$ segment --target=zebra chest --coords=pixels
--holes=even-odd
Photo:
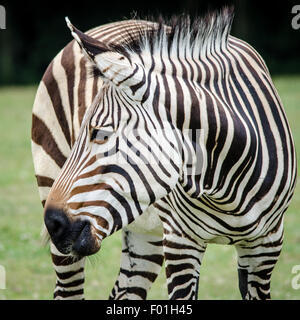
[[[176,233],[179,233],[193,238],[198,241],[203,241],[208,243],[227,244],[232,244],[240,241],[258,236],[263,230],[263,222],[259,218],[259,212],[255,211],[251,211],[244,215],[239,213],[235,213],[234,210],[230,211],[233,207],[218,205],[206,197],[201,197],[197,199],[194,199],[183,193],[179,198],[179,194],[172,194],[168,196],[168,201],[170,209],[169,214],[175,222],[173,225]],[[165,213],[163,213],[163,217],[165,220]]]

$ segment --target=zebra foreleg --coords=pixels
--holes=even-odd
[[[198,289],[199,273],[202,259],[206,248],[206,244],[201,245],[191,240],[175,234],[169,233],[164,234],[164,251],[166,270],[167,283],[169,299],[173,300],[184,299],[191,299],[196,300],[198,296]]]
[[[240,292],[243,299],[251,300],[254,299],[270,299],[271,297],[270,290],[271,276],[275,265],[278,260],[282,246],[282,233],[277,235],[277,239],[274,239],[274,234],[270,237],[265,237],[262,242],[260,240],[245,244],[241,244],[236,246],[238,254],[238,264],[239,286]]]
[[[109,299],[120,300],[137,300],[146,299],[148,291],[160,272],[163,260],[162,236],[154,234],[144,233],[143,234],[134,232],[126,228],[122,230],[123,237],[121,263],[120,271],[116,282],[110,295]]]
[[[54,299],[58,300],[63,299],[69,299],[80,300],[84,299],[84,272],[85,258],[77,259],[71,256],[61,254],[51,242],[50,247],[53,265],[57,276],[56,282],[56,286],[54,292]]]

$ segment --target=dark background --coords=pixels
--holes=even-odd
[[[199,16],[209,9],[217,9],[227,4],[235,6],[235,18],[231,34],[248,42],[263,56],[272,74],[286,73],[300,73],[300,30],[294,30],[291,25],[291,21],[294,15],[290,12],[295,4],[300,4],[300,0],[291,1],[235,0],[222,1],[192,0],[175,0],[171,1],[143,0],[139,1],[123,0],[74,1],[70,2],[53,0],[49,1],[10,1],[0,2],[6,9],[6,30],[0,30],[0,85],[37,83],[41,78],[48,64],[59,51],[72,39],[63,17],[68,16],[74,25],[84,31],[99,25],[132,17],[132,13],[136,12],[140,17],[157,15],[161,13],[167,16],[184,12]]]

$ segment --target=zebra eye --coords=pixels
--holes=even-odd
[[[101,144],[105,143],[112,134],[114,132],[99,129],[95,128],[93,128],[91,134],[91,139],[90,137],[91,142],[93,142]]]

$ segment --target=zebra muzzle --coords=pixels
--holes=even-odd
[[[93,235],[92,231],[92,227],[89,221],[85,221],[84,224],[83,228],[81,230],[79,235],[75,241],[72,247],[72,250],[73,254],[81,256],[86,256],[91,255],[97,252],[100,248],[100,243]]]
[[[63,254],[71,254],[75,256],[86,256],[91,255],[97,252],[100,248],[100,243],[93,234],[92,229],[91,223],[86,220],[76,219],[72,219],[65,213],[63,209],[58,209],[50,207],[45,211],[45,215],[44,219],[46,227],[48,231],[52,241],[56,248]]]

